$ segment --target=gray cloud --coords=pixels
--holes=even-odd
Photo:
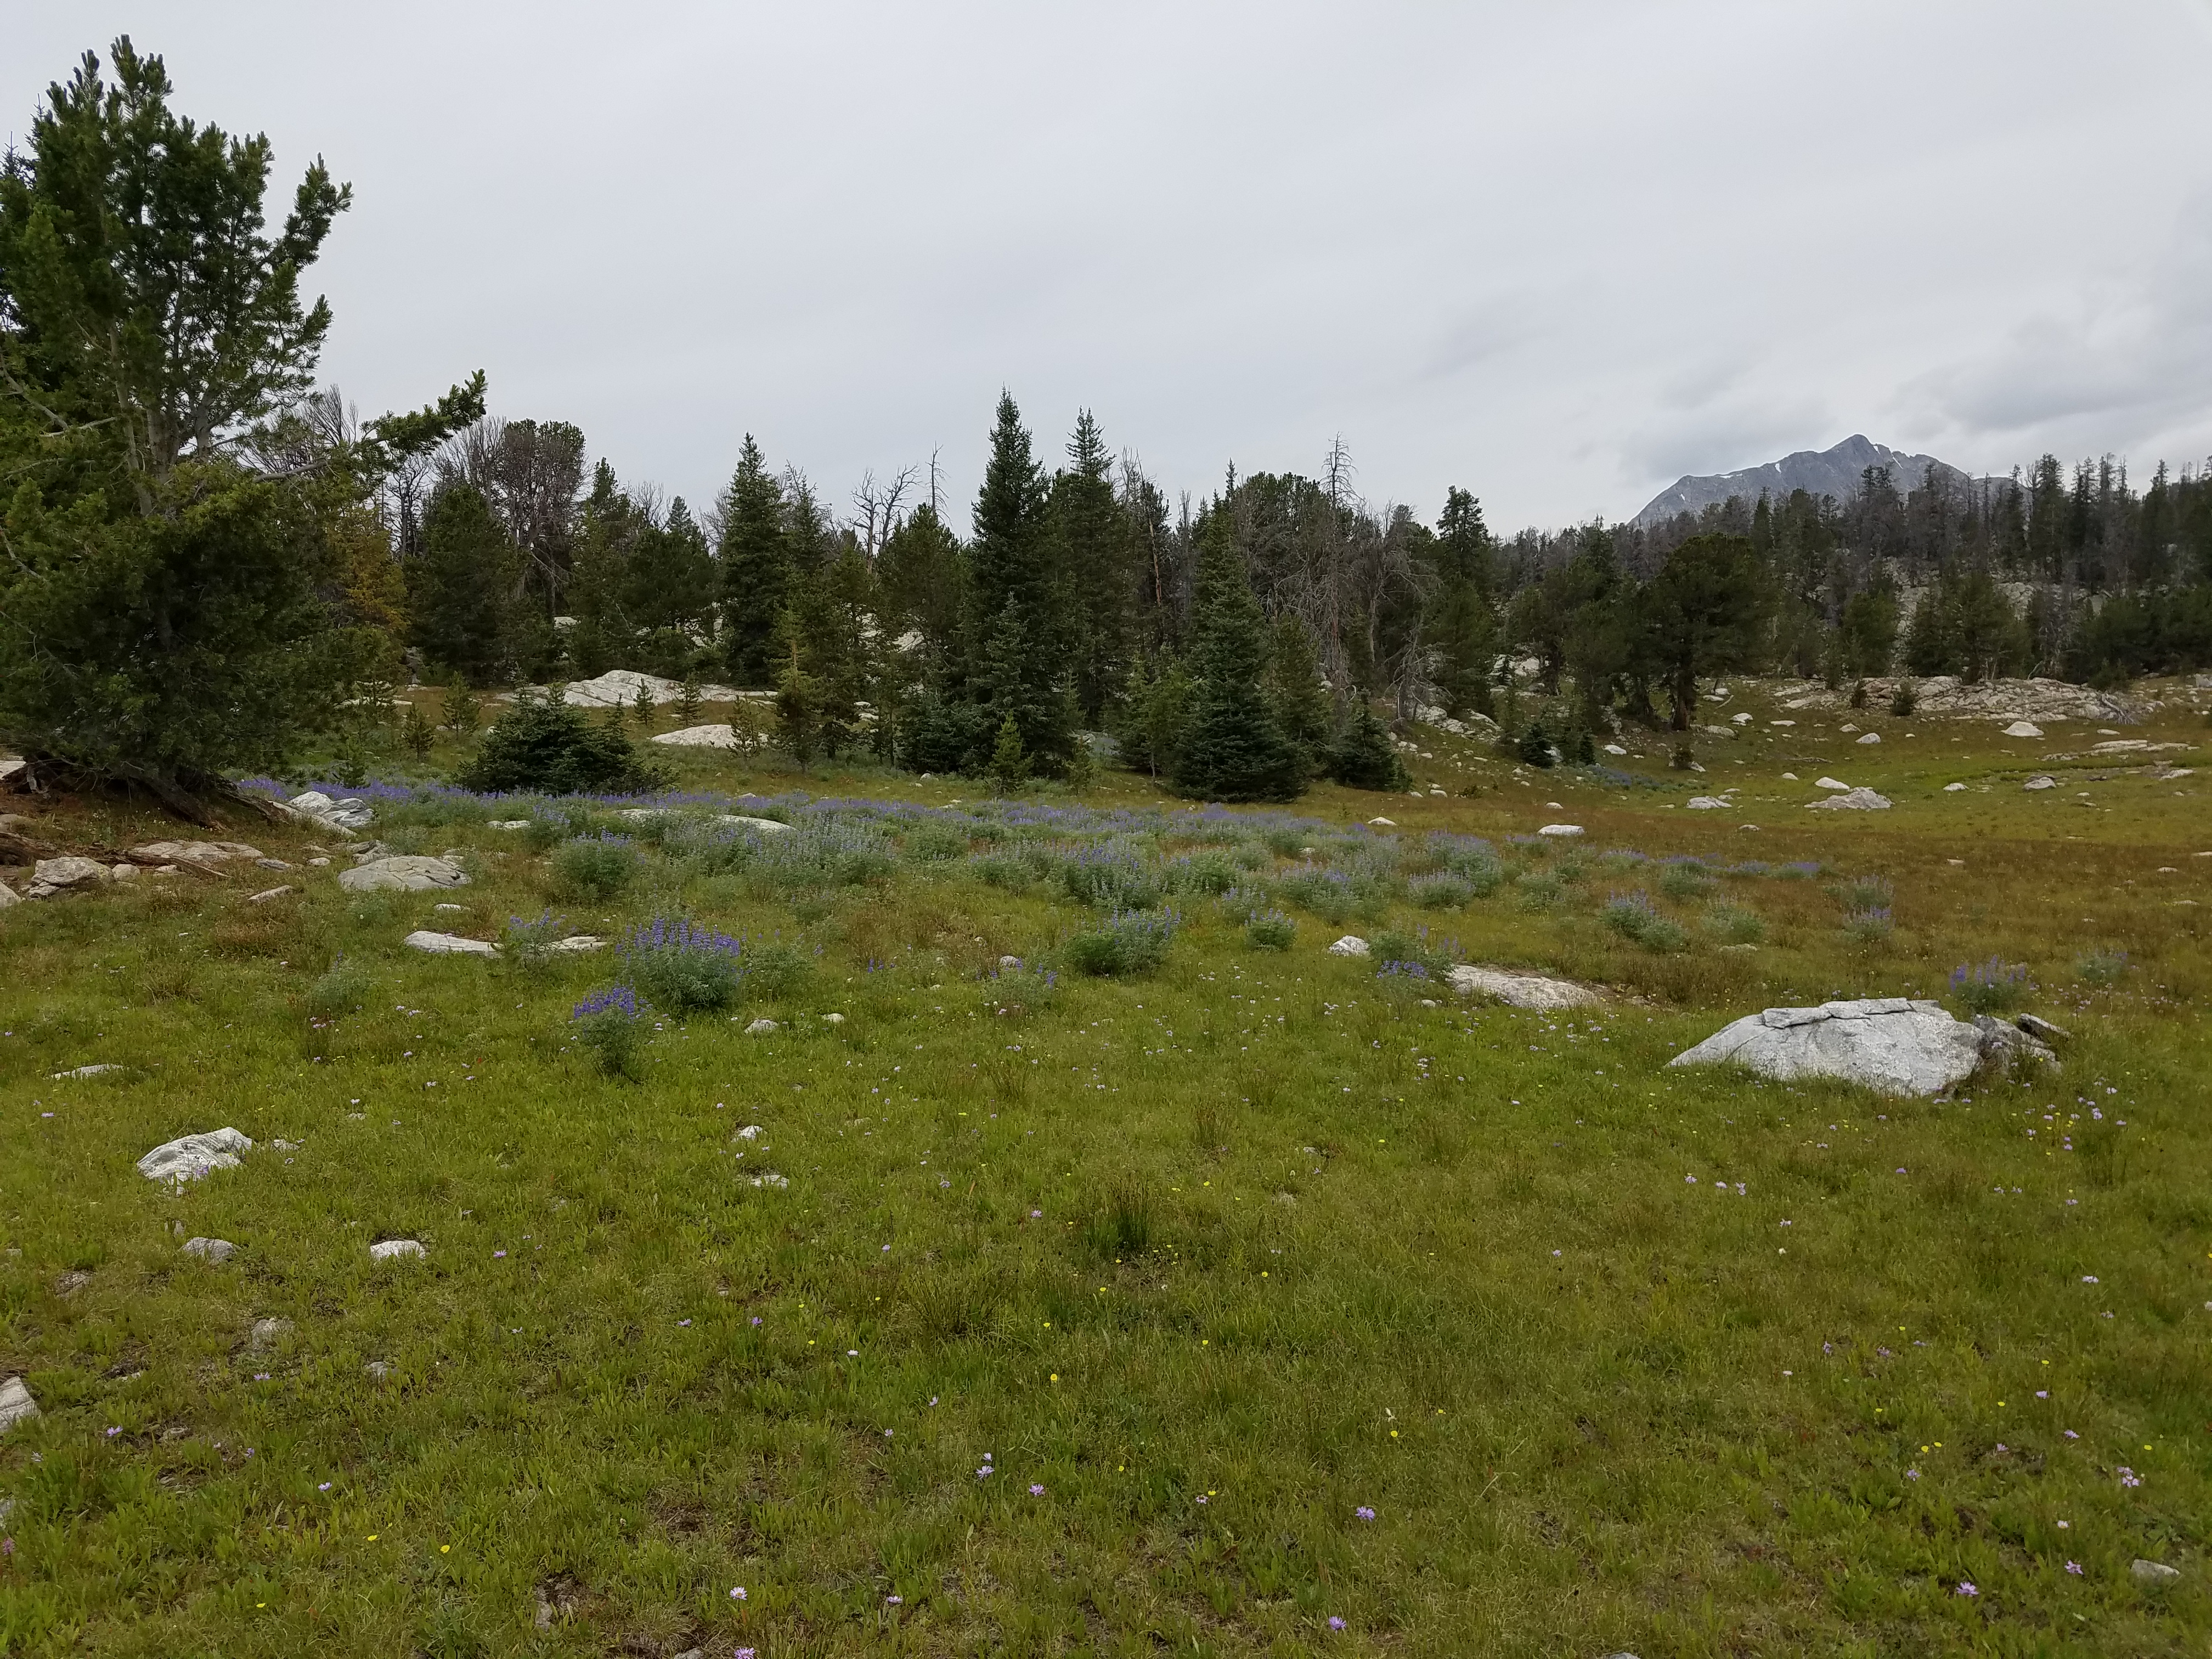
[[[2205,0],[2090,9],[2059,0],[1783,8],[1751,0],[1567,0],[1551,5],[1134,1],[1107,9],[994,3],[386,5],[372,10],[216,3],[189,9],[86,0],[15,15],[0,65],[0,127],[21,131],[46,82],[118,31],[166,55],[188,112],[272,136],[283,178],[319,151],[357,195],[313,276],[338,315],[325,368],[368,410],[416,404],[481,365],[501,412],[574,419],[621,472],[700,501],[714,494],[747,429],[842,501],[861,472],[922,459],[940,444],[956,500],[973,494],[994,398],[1012,389],[1049,454],[1085,405],[1171,487],[1210,488],[1224,466],[1312,469],[1339,431],[1359,459],[1365,492],[1433,513],[1449,483],[1474,489],[1500,525],[1626,514],[1680,472],[1725,471],[1860,431],[1980,467],[2009,465],[2051,431],[2076,448],[2212,449],[2212,381],[2196,348],[2187,237],[2163,276],[2130,282],[2124,263],[2212,173]]]

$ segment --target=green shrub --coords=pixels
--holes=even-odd
[[[1474,886],[1464,878],[1448,871],[1410,878],[1406,884],[1408,901],[1419,908],[1433,909],[1458,908],[1476,897]]]
[[[642,1073],[643,1021],[633,991],[627,986],[617,985],[575,1006],[570,1019],[579,1042],[593,1054],[605,1075],[637,1081]]]
[[[1949,984],[1954,999],[1970,1014],[1995,1014],[2008,1012],[2021,1006],[2032,988],[2025,964],[2008,963],[1995,957],[1980,964],[1960,964],[1951,972]]]
[[[1028,861],[1018,854],[995,852],[975,856],[969,860],[969,868],[976,878],[989,885],[1016,893],[1025,890],[1035,878]]]
[[[951,824],[925,821],[909,829],[903,838],[902,853],[909,861],[926,863],[944,862],[967,856],[970,840],[965,832]]]
[[[332,1019],[358,1009],[365,1001],[374,986],[372,979],[363,966],[340,955],[309,988],[304,1000],[308,1014],[320,1019]]]
[[[566,918],[556,918],[549,909],[536,919],[528,921],[518,916],[510,917],[505,932],[501,960],[507,967],[526,973],[535,973],[549,967],[556,954],[552,946],[568,933]]]
[[[1118,911],[1148,910],[1158,905],[1165,892],[1161,873],[1142,863],[1129,848],[1110,845],[1082,848],[1060,864],[1060,881],[1070,896],[1079,902]]]
[[[1158,965],[1165,957],[1180,919],[1174,911],[1116,912],[1095,930],[1073,936],[1065,946],[1066,959],[1073,970],[1093,976],[1110,976],[1145,971]]]
[[[1656,953],[1671,953],[1684,949],[1688,937],[1679,925],[1659,913],[1646,893],[1639,890],[1612,894],[1600,913],[1600,921],[1607,928]]]
[[[1261,833],[1261,841],[1268,850],[1278,856],[1286,858],[1298,856],[1311,842],[1311,831],[1300,826],[1272,826]]]
[[[737,1003],[747,977],[743,946],[737,939],[684,919],[656,918],[652,923],[635,928],[621,947],[624,963],[635,983],[653,1006],[678,1019],[696,1012],[722,1012]]]
[[[594,793],[643,793],[668,787],[669,775],[663,768],[640,757],[623,732],[605,723],[587,720],[580,709],[526,691],[488,731],[475,757],[456,776],[461,787],[477,793],[523,792],[561,795]]]
[[[1215,895],[1224,893],[1235,885],[1240,870],[1226,854],[1214,851],[1203,851],[1176,861],[1164,872],[1173,890]]]
[[[1722,902],[1709,906],[1702,918],[1702,925],[1709,934],[1723,944],[1755,944],[1763,941],[1765,935],[1765,922],[1756,913],[1744,907]]]
[[[604,832],[597,839],[574,839],[559,848],[553,859],[553,871],[561,885],[576,896],[594,899],[610,898],[625,890],[638,872],[639,859],[629,838]]]
[[[1692,860],[1669,860],[1662,867],[1658,881],[1662,892],[1672,899],[1687,900],[1704,896],[1711,890],[1715,880],[1714,872],[1701,863]]]
[[[2129,965],[2129,957],[2126,951],[2108,947],[2084,954],[2075,961],[2075,969],[2077,977],[2085,982],[2100,986],[2109,986],[2116,983],[2124,975]]]
[[[1296,922],[1280,910],[1271,909],[1255,914],[1248,920],[1245,928],[1247,944],[1251,949],[1282,951],[1291,949],[1295,940]]]

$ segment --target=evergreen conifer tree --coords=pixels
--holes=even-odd
[[[1361,697],[1332,756],[1328,776],[1348,787],[1381,791],[1397,791],[1407,787],[1410,778],[1385,726],[1365,700]]]
[[[1186,794],[1221,801],[1289,800],[1299,793],[1305,781],[1302,757],[1284,729],[1263,684],[1268,643],[1267,629],[1226,512],[1211,512],[1199,532],[1200,554],[1194,599],[1192,666],[1194,683],[1190,711],[1176,758],[1176,787]]]
[[[1117,500],[1110,476],[1111,460],[1100,429],[1088,410],[1080,412],[1067,451],[1072,465],[1054,478],[1049,500],[1052,534],[1068,596],[1074,691],[1082,720],[1096,726],[1126,680],[1134,643],[1136,582],[1131,562],[1130,520]]]
[[[769,471],[756,440],[746,434],[737,467],[720,501],[718,554],[721,577],[723,650],[728,671],[739,686],[765,686],[777,675],[777,635],[791,586],[792,558],[785,531],[785,502],[781,484]]]
[[[991,453],[974,514],[975,538],[969,556],[969,636],[978,671],[969,683],[967,698],[989,710],[990,720],[974,733],[991,743],[1000,719],[1013,717],[1033,769],[1055,776],[1065,766],[1073,746],[1073,708],[1055,618],[1045,543],[1045,489],[1016,404],[1002,392],[991,438]],[[981,769],[989,763],[988,747],[966,756],[967,769]]]
[[[424,517],[422,550],[405,565],[411,641],[434,665],[481,684],[497,683],[509,665],[521,557],[482,492],[466,483],[454,482],[436,492]]]

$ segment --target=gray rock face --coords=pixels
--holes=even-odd
[[[71,856],[38,860],[33,866],[33,880],[27,890],[27,897],[44,897],[58,892],[95,886],[113,879],[110,867],[90,859]]]
[[[136,1167],[147,1179],[179,1184],[203,1177],[214,1170],[239,1167],[238,1153],[252,1149],[254,1142],[234,1127],[226,1127],[215,1131],[187,1135],[157,1146],[138,1160]]]
[[[427,890],[455,887],[469,884],[468,875],[446,859],[421,855],[389,855],[372,860],[339,873],[339,886],[351,891],[388,890]]]
[[[1892,802],[1872,789],[1862,787],[1832,794],[1824,799],[1807,804],[1808,810],[1887,810],[1893,805]]]
[[[260,850],[245,843],[221,842],[198,842],[158,841],[131,848],[128,855],[134,863],[158,868],[163,865],[188,863],[216,865],[233,860],[258,860],[264,856]]]
[[[1571,981],[1463,964],[1452,969],[1446,976],[1449,984],[1462,995],[1484,995],[1512,1006],[1530,1009],[1559,1009],[1595,1005],[1603,1000],[1597,992]]]
[[[427,930],[417,930],[406,936],[402,943],[408,947],[433,954],[465,954],[496,957],[499,948],[492,943]]]
[[[21,1377],[18,1376],[7,1378],[0,1386],[0,1432],[4,1432],[20,1422],[35,1419],[41,1413]]]
[[[1685,476],[1654,497],[1632,521],[1639,526],[1656,524],[1680,513],[1694,513],[1735,495],[1753,503],[1763,491],[1781,502],[1800,488],[1815,498],[1826,495],[1847,502],[1857,493],[1866,467],[1887,467],[1899,490],[1919,488],[1929,467],[1934,469],[1939,483],[1959,494],[1972,482],[1968,473],[1928,455],[1907,455],[1855,434],[1826,452],[1799,451],[1778,461],[1721,475]]]
[[[1820,1076],[1841,1079],[1888,1094],[1929,1096],[1970,1077],[1983,1060],[1983,1035],[1973,1026],[1956,1020],[1937,1003],[1899,997],[1827,1002],[1817,1007],[1771,1008],[1738,1020],[1668,1062],[1673,1066],[1737,1062],[1764,1076],[1784,1080]]]
[[[2008,1071],[2032,1060],[2056,1068],[2060,1062],[2053,1050],[2021,1024],[2006,1022],[1987,1014],[1976,1015],[1972,1023],[1980,1036],[1983,1060],[2000,1069]]]
[[[392,1239],[372,1244],[369,1248],[369,1255],[375,1261],[418,1259],[427,1256],[427,1248],[418,1241],[411,1239]]]
[[[236,1253],[238,1247],[231,1242],[197,1236],[187,1241],[182,1248],[183,1254],[205,1261],[212,1264],[218,1264],[230,1260]]]

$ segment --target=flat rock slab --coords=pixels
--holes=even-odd
[[[124,1067],[115,1063],[102,1062],[86,1065],[51,1074],[51,1080],[62,1080],[94,1077],[121,1071]]]
[[[417,930],[406,936],[403,942],[405,946],[433,954],[465,954],[485,957],[497,957],[499,946],[489,942],[426,930]]]
[[[653,735],[649,741],[664,745],[736,750],[744,744],[729,723],[708,723]]]
[[[1826,1076],[1893,1095],[1932,1095],[1967,1079],[1982,1062],[1983,1036],[1973,1025],[1958,1021],[1936,1002],[1899,997],[1826,1002],[1816,1007],[1773,1007],[1738,1020],[1668,1062],[1677,1066],[1732,1062],[1780,1081]]]
[[[470,884],[467,874],[447,859],[422,855],[386,855],[364,862],[338,874],[339,886],[351,891],[392,890],[427,890],[455,887]]]
[[[265,855],[258,849],[248,844],[222,842],[198,842],[157,841],[131,848],[127,855],[135,863],[154,867],[175,863],[215,865],[234,860],[258,860]]]
[[[1604,1000],[1595,990],[1571,981],[1464,964],[1451,969],[1446,976],[1448,984],[1462,995],[1484,995],[1515,1007],[1548,1010],[1597,1005]]]
[[[21,1376],[9,1377],[0,1383],[0,1432],[3,1432],[20,1422],[34,1419],[41,1414]]]
[[[767,834],[788,833],[793,826],[779,821],[749,816],[731,814],[718,814],[713,821],[723,824],[748,829]]]
[[[418,1259],[427,1256],[427,1248],[418,1241],[410,1239],[392,1239],[373,1244],[368,1248],[371,1259],[378,1261]]]
[[[604,948],[605,942],[603,937],[586,934],[580,934],[567,937],[551,943],[546,948],[551,951],[573,953],[591,951]]]
[[[1807,804],[1808,810],[1850,810],[1855,811],[1888,810],[1893,803],[1872,789],[1862,787],[1851,789]]]
[[[1565,823],[1555,823],[1543,826],[1536,833],[1540,836],[1557,838],[1573,838],[1583,836],[1585,832],[1583,826]]]
[[[158,1146],[137,1160],[136,1168],[147,1179],[179,1183],[201,1178],[215,1170],[239,1167],[239,1153],[253,1149],[253,1141],[234,1127],[226,1127],[215,1131],[186,1135]]]
[[[66,856],[36,860],[33,872],[33,886],[60,890],[83,885],[97,884],[112,879],[112,872],[109,866],[87,858]]]

